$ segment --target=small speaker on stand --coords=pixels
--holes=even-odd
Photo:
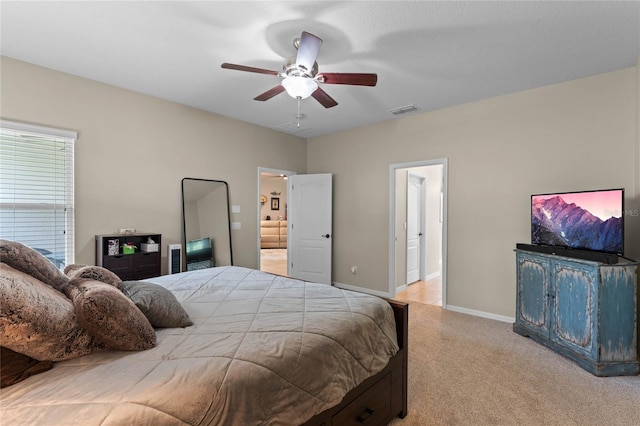
[[[169,244],[167,249],[168,269],[168,274],[173,274],[182,272],[182,244]]]

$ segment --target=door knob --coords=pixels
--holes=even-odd
[[[330,238],[330,234],[326,234],[324,235],[320,236],[326,238],[328,238],[326,239]]]

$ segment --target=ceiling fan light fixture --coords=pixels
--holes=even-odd
[[[311,78],[298,76],[288,76],[282,80],[282,85],[288,94],[295,99],[305,99],[309,97],[318,87],[317,82]]]
[[[339,104],[320,87],[318,83],[363,86],[377,86],[377,74],[367,73],[328,73],[318,74],[318,64],[316,60],[323,42],[320,38],[303,30],[300,38],[294,40],[294,45],[298,51],[296,57],[287,59],[280,72],[266,69],[228,63],[222,63],[222,68],[262,74],[274,75],[282,78],[280,84],[253,98],[257,101],[266,101],[285,91],[298,102],[297,128],[300,128],[300,119],[305,118],[300,113],[300,101],[311,96],[326,109],[334,107]]]

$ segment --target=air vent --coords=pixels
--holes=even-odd
[[[390,110],[389,112],[394,115],[400,115],[413,112],[420,110],[417,106],[413,105],[409,105]]]

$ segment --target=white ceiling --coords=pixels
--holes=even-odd
[[[423,112],[633,66],[640,56],[640,2],[500,2],[362,1],[338,2],[322,1],[94,2],[1,2],[1,54],[6,56],[154,96],[306,138],[397,118],[389,110],[414,104]],[[279,77],[222,69],[220,63],[227,62],[280,71],[285,57],[296,56],[292,41],[305,30],[325,40],[317,60],[320,71],[378,73],[378,84],[375,88],[322,84],[323,88],[339,105],[327,110],[312,98],[302,100],[300,128],[296,127],[297,102],[284,92],[263,103],[252,99],[280,82]]]

